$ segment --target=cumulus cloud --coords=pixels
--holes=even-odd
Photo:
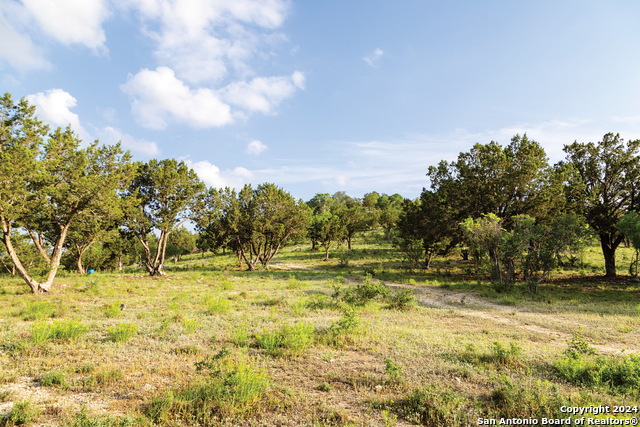
[[[147,28],[145,32],[157,43],[156,55],[162,62],[171,66],[180,78],[191,83],[213,82],[218,81],[227,75],[227,62],[238,71],[247,74],[252,72],[247,62],[255,56],[261,46],[280,41],[287,38],[278,34],[265,33],[264,30],[273,30],[282,24],[290,8],[290,2],[283,0],[245,0],[223,1],[197,0],[138,0],[133,2],[120,2],[121,7],[138,9]],[[149,30],[151,26],[158,30]]]
[[[42,49],[34,45],[30,37],[17,29],[15,25],[27,26],[28,21],[28,17],[23,7],[12,1],[4,0],[0,0],[0,41],[0,60],[5,60],[13,67],[19,69],[36,69],[49,68],[51,65],[44,57]]]
[[[141,153],[150,156],[156,156],[160,154],[160,151],[155,142],[147,141],[143,139],[141,140],[136,139],[129,135],[124,133],[119,129],[108,126],[101,130],[101,141],[108,144],[113,144],[119,142],[121,142],[123,148],[129,150]]]
[[[71,125],[72,130],[77,133],[82,140],[86,142],[91,142],[91,137],[81,124],[78,116],[69,109],[77,105],[77,100],[67,92],[61,89],[52,89],[44,92],[26,96],[29,103],[36,106],[36,113],[40,119],[55,126],[65,127]]]
[[[267,145],[263,144],[260,140],[255,140],[250,142],[247,146],[246,152],[249,154],[255,155],[259,155],[260,154],[268,149]]]
[[[218,167],[205,160],[196,162],[188,159],[184,162],[196,172],[201,180],[210,187],[219,188],[229,187],[238,189],[254,178],[253,173],[245,168],[241,167],[237,167],[232,170],[226,170],[221,172]]]
[[[105,49],[104,43],[106,39],[102,24],[107,19],[109,15],[105,0],[58,0],[54,2],[49,0],[21,0],[25,7],[35,19],[44,32],[63,44],[79,44],[95,50]]]
[[[376,68],[380,60],[384,54],[384,53],[381,49],[377,48],[370,54],[362,59],[369,65],[375,68]]]
[[[129,76],[127,83],[121,85],[121,90],[131,98],[132,109],[137,121],[143,126],[155,129],[166,129],[168,119],[196,127],[204,128],[221,126],[231,122],[232,118],[229,105],[223,103],[213,91],[207,88],[191,89],[181,81],[175,77],[174,71],[166,67],[159,67],[155,70],[144,69],[133,76]]]
[[[304,88],[305,77],[302,72],[296,71],[290,76],[266,77],[259,77],[255,78],[250,81],[240,81],[231,83],[220,91],[224,99],[231,104],[238,106],[251,112],[256,112],[269,113],[286,98],[291,97],[297,88]]]

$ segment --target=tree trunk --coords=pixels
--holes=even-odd
[[[316,248],[317,242],[314,240],[312,240],[312,244],[311,251],[314,251],[318,248]]]
[[[44,248],[44,242],[41,235],[36,233],[26,224],[25,227],[29,233],[36,248],[41,255],[45,260],[47,264],[51,264],[51,260]]]
[[[350,234],[347,238],[348,250],[349,251],[351,251],[351,238],[352,238]]]
[[[600,234],[601,246],[605,260],[605,268],[606,272],[605,277],[616,277],[615,254],[617,248],[623,239],[623,236],[619,236],[614,240],[612,242],[612,234]]]
[[[325,257],[324,261],[329,261],[329,246],[325,246]]]
[[[122,256],[120,254],[117,258],[118,262],[118,271],[121,272],[122,270],[123,264],[122,260]]]
[[[82,264],[82,256],[80,255],[77,259],[77,269],[79,274],[85,274],[86,272]]]
[[[391,232],[392,228],[390,228],[386,231],[388,231],[387,234],[387,242],[390,243]]]
[[[430,268],[430,263],[432,259],[434,252],[435,251],[429,250],[426,252],[425,265],[425,270],[429,270]]]

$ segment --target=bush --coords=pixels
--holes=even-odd
[[[351,333],[356,330],[360,323],[360,319],[356,311],[355,307],[349,306],[342,311],[342,317],[338,321],[334,323],[330,326],[330,330],[333,336],[337,336]]]
[[[125,342],[129,340],[136,334],[139,329],[138,325],[127,323],[119,323],[115,326],[108,328],[108,339],[115,342]]]
[[[390,380],[393,382],[397,382],[401,380],[401,373],[403,368],[401,366],[395,365],[391,359],[386,357],[385,362],[385,371],[389,376]]]
[[[398,290],[395,295],[388,297],[389,308],[395,310],[400,310],[402,311],[411,309],[415,303],[415,298],[413,289],[405,289],[403,290]]]
[[[169,391],[162,396],[153,399],[146,411],[146,415],[153,421],[157,423],[180,420],[181,423],[210,425],[224,417],[253,410],[269,388],[269,379],[262,370],[256,370],[253,366],[228,359],[229,352],[224,349],[217,354],[196,364],[197,371],[209,371],[208,375],[202,383],[191,385],[181,389]]]
[[[71,341],[76,339],[81,335],[88,331],[88,327],[75,320],[69,320],[65,321],[61,320],[59,321],[55,321],[51,324],[44,322],[37,322],[31,326],[31,331],[32,341],[37,344],[52,339]]]
[[[627,392],[640,389],[640,355],[630,355],[625,357],[605,357],[603,356],[586,358],[581,356],[580,357],[566,356],[562,359],[553,363],[560,376],[571,383],[591,387],[602,387],[621,392]]]
[[[382,282],[371,282],[371,275],[367,274],[363,283],[352,287],[343,288],[336,284],[332,285],[334,292],[333,297],[337,299],[341,300],[350,305],[359,306],[364,306],[377,297],[387,298],[390,293],[388,288]]]

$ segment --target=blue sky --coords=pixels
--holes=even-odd
[[[526,133],[544,146],[552,162],[561,160],[563,143],[599,141],[605,132],[619,132],[624,139],[640,139],[640,2],[540,1],[295,1],[273,0],[0,0],[0,88],[18,98],[25,96],[37,107],[38,117],[56,127],[70,124],[84,140],[98,139],[106,144],[121,141],[137,160],[174,157],[186,160],[208,185],[218,187],[273,182],[306,201],[316,193],[342,191],[360,198],[370,190],[415,198],[428,183],[427,168],[471,148],[474,143],[496,141],[504,145],[517,133]]]

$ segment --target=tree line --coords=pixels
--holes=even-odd
[[[83,259],[92,254],[92,262],[118,268],[137,259],[150,275],[163,275],[167,256],[178,257],[195,249],[232,251],[247,269],[266,268],[281,248],[290,242],[308,238],[312,250],[323,250],[328,261],[331,249],[343,243],[351,251],[353,236],[366,230],[383,228],[388,242],[393,241],[416,267],[428,268],[434,255],[450,253],[455,247],[478,262],[484,257],[489,258],[495,279],[506,286],[520,273],[532,291],[561,260],[561,256],[590,234],[599,236],[608,277],[615,276],[615,250],[626,236],[634,245],[640,230],[637,214],[638,154],[639,141],[624,142],[618,135],[608,134],[599,143],[576,143],[564,146],[566,158],[552,167],[541,145],[517,134],[505,148],[496,143],[478,144],[452,162],[443,161],[427,170],[432,185],[415,200],[371,192],[358,199],[341,192],[332,195],[320,193],[305,203],[273,184],[245,185],[241,190],[207,188],[184,162],[171,159],[136,162],[118,145],[100,145],[97,141],[83,148],[71,128],[51,130],[39,121],[25,99],[16,102],[6,93],[0,100],[0,224],[3,244],[0,248],[0,267],[21,277],[34,293],[48,291],[61,264],[84,273]],[[195,225],[195,236],[183,226],[189,222]]]

